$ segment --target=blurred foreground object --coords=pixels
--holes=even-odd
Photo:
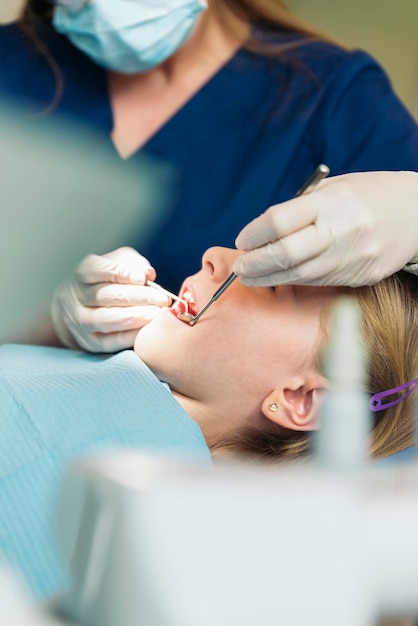
[[[369,395],[363,390],[367,389],[368,375],[367,370],[368,366],[366,350],[361,333],[361,309],[355,300],[347,296],[337,299],[332,308],[332,315],[327,344],[324,350],[323,359],[324,374],[331,384],[324,396],[320,409],[320,428],[312,433],[317,462],[324,467],[348,471],[357,469],[369,460],[369,440],[372,430],[372,422],[368,404]]]
[[[160,217],[157,193],[163,193],[167,170],[145,159],[134,165],[126,161],[122,161],[110,145],[100,144],[83,128],[48,123],[45,127],[37,118],[36,127],[25,116],[0,109],[0,212],[1,218],[0,241],[0,342],[4,341],[10,332],[29,322],[37,306],[41,305],[59,283],[86,254],[107,252],[125,241],[126,237],[134,230],[145,240],[150,236]]]
[[[208,467],[173,463],[134,454],[126,454],[79,465],[68,477],[61,503],[61,541],[73,575],[73,588],[64,600],[64,611],[78,624],[93,626],[214,626],[241,626],[314,625],[329,626],[369,626],[380,619],[418,615],[418,544],[415,537],[418,520],[418,463],[398,466],[371,464],[360,473],[325,471],[314,465],[277,469],[244,466]]]
[[[1,591],[0,608],[0,624],[10,626],[59,626],[62,622],[56,618],[42,607],[37,606],[27,592],[25,586],[17,573],[8,567],[2,566],[0,569],[0,587]]]

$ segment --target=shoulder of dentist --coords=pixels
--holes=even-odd
[[[418,254],[416,176],[404,172],[352,174],[346,172],[374,170],[418,170],[418,126],[396,97],[384,72],[365,52],[349,52],[327,42],[315,41],[288,49],[279,59],[240,49],[143,147],[142,152],[172,164],[177,184],[171,191],[168,217],[141,252],[152,260],[160,284],[175,291],[183,277],[198,269],[202,252],[213,243],[232,247],[238,232],[237,246],[245,251],[235,269],[246,283],[255,285],[289,281],[310,284],[369,284],[403,267]],[[63,90],[53,115],[77,118],[110,137],[113,121],[105,68],[139,73],[161,61],[161,42],[167,43],[167,28],[177,36],[168,39],[170,55],[186,42],[205,1],[169,0],[156,4],[149,0],[134,2],[97,0],[76,12],[57,5],[52,25],[43,19],[36,26],[63,78]],[[59,291],[59,298],[55,297],[54,318],[57,326],[66,329],[67,345],[79,345],[92,351],[112,351],[132,345],[132,336],[163,303],[143,284],[153,271],[146,258],[124,249],[111,257],[90,257]],[[41,110],[54,99],[55,80],[47,59],[33,53],[33,49],[16,25],[0,28],[0,98],[16,98]],[[288,202],[320,162],[327,163],[333,176],[311,195]],[[252,27],[257,38],[293,44],[298,35]],[[106,22],[112,26],[112,44],[105,43],[98,25]],[[119,283],[132,288],[121,308]],[[152,30],[145,28],[150,16],[153,20]],[[123,58],[123,68],[118,67],[116,58]],[[96,317],[106,318],[104,325]]]

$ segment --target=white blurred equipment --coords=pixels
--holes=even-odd
[[[304,625],[308,623],[324,626],[369,626],[379,618],[418,614],[418,464],[379,468],[371,466],[359,474],[334,474],[310,465],[281,471],[243,467],[205,468],[176,465],[132,454],[81,465],[69,476],[61,504],[61,538],[75,583],[59,608],[79,625],[92,626],[249,626]]]

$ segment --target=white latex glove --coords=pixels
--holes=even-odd
[[[68,280],[59,285],[54,294],[51,306],[51,318],[56,332],[61,342],[68,347],[79,348],[93,352],[113,352],[132,347],[139,329],[155,317],[160,307],[170,305],[170,298],[156,289],[145,285],[146,281],[155,279],[156,274],[147,259],[131,248],[123,247],[103,256],[89,255],[80,263]]]
[[[237,237],[236,247],[246,252],[235,261],[233,269],[240,277],[242,283],[254,286],[268,286],[285,283],[311,285],[346,285],[350,286],[371,285],[399,270],[418,255],[418,174],[414,172],[369,172],[349,174],[326,179],[311,193],[271,207],[266,212],[246,226]]]

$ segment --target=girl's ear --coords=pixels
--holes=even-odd
[[[274,423],[288,429],[300,431],[309,431],[318,429],[318,415],[321,399],[323,392],[329,385],[328,381],[321,375],[318,372],[312,373],[304,379],[294,379],[289,381],[273,390],[264,400],[261,407],[262,412],[265,417]]]

